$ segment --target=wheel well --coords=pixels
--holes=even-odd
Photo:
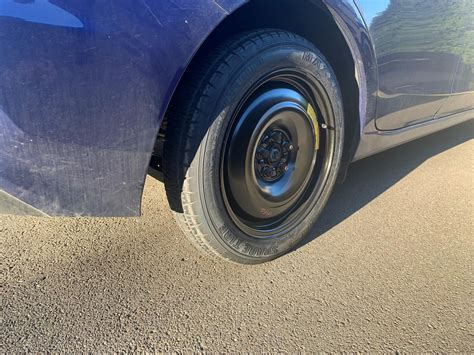
[[[359,95],[355,72],[355,66],[351,52],[333,17],[321,0],[312,1],[306,0],[251,0],[226,18],[211,34],[196,53],[179,83],[177,89],[186,83],[187,75],[200,60],[204,56],[218,44],[236,34],[250,30],[262,28],[274,28],[290,31],[299,35],[312,42],[323,54],[329,62],[334,70],[339,82],[343,101],[346,133],[340,176],[340,180],[344,179],[348,164],[352,160],[359,138],[359,116],[358,112],[359,102]],[[156,142],[151,164],[151,174],[158,178],[162,176],[159,171],[163,169],[161,156],[166,135],[167,121],[166,113]],[[170,107],[175,103],[172,98]]]

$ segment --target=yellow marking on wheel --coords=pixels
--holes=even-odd
[[[314,109],[310,103],[308,103],[307,112],[313,123],[314,133],[316,138],[315,145],[315,150],[319,150],[320,146],[320,135],[318,119],[316,111]]]

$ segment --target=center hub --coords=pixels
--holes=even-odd
[[[271,151],[270,157],[270,161],[273,163],[278,161],[280,160],[282,155],[280,149],[278,148],[273,148]]]
[[[275,181],[281,178],[288,170],[288,165],[291,152],[293,147],[290,138],[286,132],[277,128],[269,128],[264,134],[257,147],[255,158],[255,169],[257,176],[267,182]]]

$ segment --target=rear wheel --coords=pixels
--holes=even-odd
[[[203,60],[194,66],[183,87],[179,90],[169,113],[164,154],[165,184],[170,203],[180,226],[188,237],[202,250],[238,263],[253,264],[271,260],[289,251],[299,242],[310,235],[334,185],[340,163],[343,143],[343,110],[338,84],[331,68],[319,51],[305,39],[288,32],[276,30],[260,30],[239,35],[218,47]]]

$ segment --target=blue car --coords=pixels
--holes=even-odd
[[[148,173],[164,182],[170,206],[182,230],[197,247],[210,255],[238,263],[253,264],[271,260],[291,250],[312,232],[337,180],[342,181],[351,162],[442,129],[474,118],[474,0],[32,0],[0,0],[0,211],[55,216],[138,216],[145,179]]]

